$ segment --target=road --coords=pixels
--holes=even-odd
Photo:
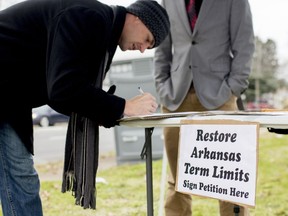
[[[67,124],[59,124],[54,126],[43,128],[42,127],[34,126],[34,150],[35,154],[34,158],[35,164],[42,164],[50,162],[62,161],[64,157],[65,141],[66,134],[67,128]],[[100,127],[100,133],[99,137],[100,141],[99,148],[100,155],[113,154],[114,156],[116,150],[114,136],[114,128],[108,129]]]

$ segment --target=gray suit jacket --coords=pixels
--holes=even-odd
[[[163,0],[162,4],[166,9],[169,15],[171,24],[171,32],[164,41],[155,51],[155,79],[156,89],[162,104],[170,110],[173,111],[177,109],[183,101],[188,92],[193,79],[193,84],[197,95],[202,105],[208,109],[216,109],[222,105],[233,95],[239,97],[242,92],[248,87],[248,79],[251,67],[251,61],[254,50],[254,35],[252,21],[252,17],[248,0],[203,0],[196,24],[192,35],[188,20],[184,0]]]

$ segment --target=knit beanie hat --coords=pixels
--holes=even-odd
[[[167,13],[165,9],[159,4],[156,1],[152,0],[137,0],[137,1],[133,3],[129,6],[126,8],[128,12],[138,17],[145,25],[150,31],[154,37],[155,42],[154,47],[156,47],[165,39],[169,32],[170,26],[169,18]]]

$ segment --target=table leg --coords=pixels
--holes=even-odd
[[[141,155],[143,154],[143,150],[145,151],[146,159],[146,182],[147,200],[147,215],[149,216],[153,216],[154,213],[153,208],[153,185],[152,166],[152,137],[153,129],[155,128],[145,128],[145,142]]]

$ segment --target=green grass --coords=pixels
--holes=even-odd
[[[81,207],[74,205],[74,200],[70,192],[63,194],[60,192],[61,188],[61,181],[42,181],[41,190],[41,195],[43,206],[44,216],[88,216],[92,215],[107,216],[146,216],[146,198],[145,163],[118,166],[105,170],[99,171],[97,176],[105,179],[107,183],[101,183],[97,184],[97,210],[83,210]],[[259,149],[259,157],[258,178],[256,200],[256,207],[250,210],[252,216],[288,216],[288,198],[287,193],[288,189],[288,136],[281,136],[261,131]],[[193,216],[210,216],[219,215],[218,210],[218,200],[195,197],[193,199]],[[158,216],[159,204],[160,183],[162,164],[162,160],[153,161],[154,211],[154,215]],[[38,170],[42,172],[48,172],[48,168],[39,167]]]

